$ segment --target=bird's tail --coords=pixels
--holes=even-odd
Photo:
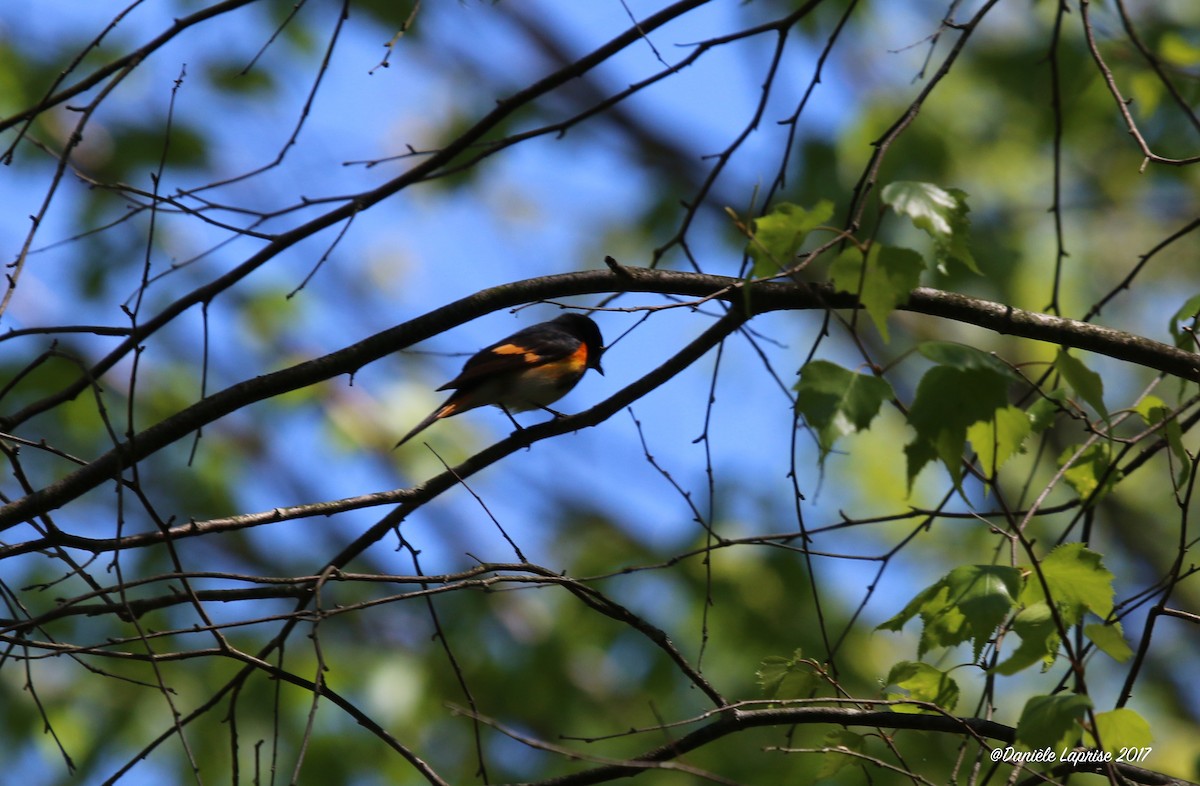
[[[419,423],[394,446],[393,450],[398,448],[438,420],[456,414],[459,410],[458,404],[451,399],[447,401]]]

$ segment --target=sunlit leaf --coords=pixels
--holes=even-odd
[[[944,578],[924,589],[911,599],[903,609],[891,618],[877,625],[876,630],[887,630],[899,632],[907,622],[917,615],[929,604],[932,609],[945,604],[937,600],[938,596],[942,591]]]
[[[933,240],[939,269],[945,273],[945,261],[956,261],[976,273],[980,273],[968,246],[969,219],[965,193],[957,189],[944,189],[931,183],[911,181],[898,181],[886,185],[881,192],[881,199],[898,214],[908,217],[916,227],[926,232]]]
[[[1104,565],[1101,555],[1080,543],[1067,543],[1054,548],[1039,564],[1046,588],[1038,578],[1031,575],[1021,596],[1022,602],[1028,606],[1040,602],[1053,602],[1065,625],[1073,625],[1080,621],[1087,610],[1102,618],[1106,618],[1112,610],[1114,600],[1113,575]]]
[[[888,692],[885,697],[889,700],[907,700],[933,703],[950,713],[954,711],[960,695],[960,690],[957,684],[947,673],[925,663],[910,661],[901,661],[892,667],[886,679],[886,683],[900,688],[903,692]],[[905,713],[922,713],[931,711],[920,707],[902,704],[892,707],[893,711]]]
[[[898,630],[913,616],[919,614],[924,624],[918,648],[918,657],[935,648],[953,646],[969,640],[973,642],[974,655],[977,659],[988,639],[1012,608],[1021,586],[1021,573],[1017,568],[989,565],[968,565],[956,568],[920,593],[896,616],[879,625],[879,629]]]
[[[1174,481],[1177,488],[1182,487],[1190,474],[1191,459],[1183,442],[1182,430],[1177,419],[1172,416],[1171,410],[1158,396],[1148,395],[1143,398],[1134,409],[1149,426],[1162,425],[1162,434],[1167,440],[1177,470]]]
[[[778,273],[792,264],[793,258],[798,252],[810,232],[816,228],[829,222],[833,215],[833,203],[827,200],[821,200],[811,210],[791,203],[779,203],[766,215],[752,221],[752,237],[747,248],[754,263],[753,276],[768,276]]]
[[[1097,647],[1118,662],[1123,662],[1132,656],[1132,650],[1124,638],[1120,622],[1114,622],[1110,624],[1102,623],[1095,623],[1084,626],[1084,633]]]
[[[1111,450],[1104,444],[1094,443],[1086,448],[1071,464],[1064,473],[1064,478],[1083,500],[1096,500],[1111,491],[1120,476],[1120,471],[1112,466]],[[1058,458],[1058,466],[1063,467],[1079,449],[1078,444],[1066,448]]]
[[[1012,405],[995,410],[991,420],[978,421],[967,428],[967,437],[978,456],[984,472],[989,477],[1010,458],[1020,451],[1025,440],[1031,432],[1030,416],[1024,411]]]
[[[1114,755],[1118,755],[1122,749],[1148,747],[1153,743],[1154,737],[1149,723],[1136,711],[1128,708],[1119,708],[1109,711],[1095,714],[1096,729],[1099,734],[1099,740],[1104,750]],[[1096,747],[1095,738],[1092,734],[1085,734],[1085,741],[1092,747]]]
[[[1038,602],[1030,605],[1017,614],[1011,625],[1012,631],[1020,637],[1020,644],[1007,659],[996,666],[995,671],[1002,675],[1012,675],[1040,661],[1043,665],[1043,670],[1051,665],[1055,659],[1060,639],[1049,606],[1044,602]]]
[[[1190,351],[1196,351],[1199,347],[1195,332],[1197,321],[1200,316],[1200,293],[1188,299],[1171,317],[1169,323],[1169,331],[1176,347]]]

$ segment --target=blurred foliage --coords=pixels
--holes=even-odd
[[[802,9],[795,1],[703,5],[506,114],[452,158],[436,156],[517,93],[626,32],[624,9],[547,3],[529,12],[504,3],[254,2],[177,30],[172,25],[213,6],[184,0],[151,8],[116,6],[0,12],[0,142],[14,154],[0,187],[10,208],[0,227],[12,296],[2,307],[0,398],[4,503],[46,486],[224,389],[341,348],[485,286],[601,265],[602,258],[739,277],[774,274],[820,242],[830,249],[793,276],[860,292],[868,314],[763,315],[712,363],[636,403],[636,432],[626,415],[520,452],[383,528],[379,521],[423,481],[511,426],[480,412],[430,430],[433,450],[389,451],[415,414],[411,391],[435,387],[512,319],[436,337],[427,356],[404,354],[248,406],[202,426],[77,499],[4,533],[0,723],[7,751],[30,783],[205,782],[428,783],[384,735],[459,784],[485,782],[538,781],[642,754],[722,717],[672,652],[732,703],[869,708],[907,695],[1017,727],[1022,743],[1074,741],[1091,727],[1155,748],[1144,768],[1200,778],[1193,614],[1200,605],[1189,529],[1195,383],[1155,382],[1149,369],[894,309],[914,283],[1102,324],[1195,350],[1197,167],[1144,162],[1088,49],[1077,4],[998,4],[980,19],[955,62],[940,72],[966,21],[983,3],[858,2],[822,3],[787,27],[787,47],[774,71],[775,32],[722,39]],[[959,781],[986,749],[960,735],[804,723],[742,729],[637,777],[648,783],[902,783]],[[1137,38],[1124,29],[1121,2],[1089,4],[1099,48],[1153,152],[1178,159],[1196,155],[1200,6],[1185,1],[1127,6]],[[625,294],[604,317],[608,376],[567,400],[576,409],[626,385],[695,335],[718,307]],[[1110,575],[1115,605],[1072,600],[1061,638],[1026,547],[1050,564],[1051,596]],[[1019,567],[1023,584],[978,619],[961,599],[1002,594],[973,580]],[[48,108],[37,106],[52,83],[61,91],[134,51],[132,63]],[[1154,635],[1128,708],[1118,706],[1132,649]],[[325,566],[375,526],[379,540],[337,571]],[[287,519],[288,508],[357,498],[352,506]],[[305,222],[347,205],[354,217],[308,233]],[[1094,570],[1054,571],[1063,553],[1095,557]],[[591,111],[658,73],[654,92]],[[374,204],[373,193],[427,165],[431,170]],[[1014,769],[984,764],[976,782],[1005,783]],[[696,64],[673,71],[698,41],[713,42]],[[1067,667],[1073,657],[1087,666],[1088,696]],[[127,345],[124,331],[162,319],[153,332]],[[811,102],[793,119],[826,48]],[[168,29],[177,33],[156,50],[138,51]],[[630,5],[640,20],[667,6]],[[1045,515],[1020,520],[1037,498]],[[1084,445],[1110,426],[1115,440]]]

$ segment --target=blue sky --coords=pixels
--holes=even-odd
[[[661,238],[631,236],[627,229],[660,184],[653,170],[638,166],[615,143],[577,144],[599,132],[576,127],[563,140],[544,136],[486,161],[468,189],[425,187],[408,190],[358,217],[302,293],[285,300],[333,244],[340,226],[296,245],[244,282],[287,327],[267,335],[219,300],[212,309],[210,390],[339,348],[425,311],[490,286],[526,277],[601,266],[605,253],[641,265]],[[355,193],[394,176],[411,164],[408,159],[368,168],[354,163],[431,147],[444,123],[488,109],[463,86],[499,52],[513,90],[551,69],[487,3],[424,6],[418,33],[446,46],[397,46],[388,69],[377,68],[389,35],[362,14],[352,15],[298,143],[271,173],[205,194],[218,202],[275,210],[297,201]],[[268,448],[273,462],[290,470],[245,486],[238,501],[243,511],[356,495],[417,482],[441,467],[418,442],[405,447],[404,461],[387,452],[346,449],[365,436],[401,434],[441,400],[432,390],[454,374],[466,354],[556,310],[538,305],[517,315],[494,313],[419,347],[451,356],[405,354],[374,363],[350,380],[334,380],[330,409],[280,416]],[[249,171],[272,160],[292,131],[326,41],[298,45],[284,38],[263,51],[260,61],[273,78],[288,74],[281,101],[226,95],[207,84],[208,69],[218,61],[249,62],[264,44],[264,29],[253,6],[238,13],[245,24],[198,28],[154,56],[113,98],[87,133],[81,159],[104,155],[104,125],[148,114],[165,118],[175,79],[186,73],[176,97],[176,119],[218,129],[218,142],[209,156],[219,177]],[[593,429],[539,445],[470,481],[492,511],[523,542],[537,543],[550,525],[527,496],[510,494],[513,477],[533,486],[565,479],[632,524],[636,538],[674,546],[698,536],[687,505],[647,463],[632,418],[623,414]],[[720,486],[747,489],[727,496],[718,518],[749,531],[783,531],[795,526],[790,502],[788,401],[746,340],[733,338],[721,359],[711,431],[714,476]],[[632,103],[663,134],[680,137],[697,156],[724,150],[752,117],[773,37],[765,36],[718,52]],[[78,244],[54,245],[78,232],[75,207],[84,190],[70,181],[41,229],[21,289],[46,295],[21,299],[4,319],[9,326],[86,321],[123,323],[117,306],[133,289],[114,287],[111,299],[83,305],[71,294]],[[852,121],[861,95],[886,86],[916,92],[912,79],[925,55],[923,20],[902,6],[878,34],[886,54],[872,70],[830,59],[802,129],[803,135],[828,139]],[[707,479],[701,435],[715,354],[711,354],[634,408],[655,459],[705,507]],[[579,410],[650,370],[707,326],[711,318],[678,309],[660,313],[614,347],[605,362],[607,377],[591,374],[561,404]],[[188,262],[148,292],[155,307],[238,262],[261,244],[250,238],[216,246],[228,233],[165,215],[153,269]],[[766,185],[776,168],[780,125],[810,77],[818,50],[798,44],[791,49],[759,136],[738,153],[721,189],[736,196]],[[430,527],[428,553],[460,566],[470,553],[506,559],[508,549],[469,495],[458,490],[433,503],[411,523],[453,521],[453,534]],[[835,521],[838,511],[875,512],[872,500],[843,495],[860,464],[834,455],[821,478],[811,437],[800,434],[798,463],[810,526]],[[84,40],[106,25],[113,8],[98,3],[58,15],[45,3],[15,2],[0,17],[0,30],[46,45],[68,33]],[[581,52],[598,45],[629,24],[622,3],[539,3],[536,14]],[[756,320],[761,348],[786,386],[791,384],[816,332],[815,316],[779,314]],[[654,47],[668,61],[757,9],[718,2],[651,36]],[[482,411],[434,426],[423,437],[451,460],[509,431],[501,412]],[[0,237],[12,254],[43,194],[18,166],[0,181],[0,194],[12,208],[0,217]],[[725,217],[703,213],[690,238],[707,269],[732,273],[737,259]],[[137,7],[110,36],[124,47],[148,40],[190,5],[149,4]],[[147,360],[167,364],[194,362],[202,334],[195,313],[149,346]],[[611,87],[629,84],[662,67],[650,44],[638,44],[603,66],[600,75]],[[161,191],[193,187],[212,178],[208,172],[168,170]],[[596,317],[610,342],[635,323],[640,315],[611,312]],[[303,20],[324,30],[336,17],[334,5],[305,5]],[[339,516],[337,529],[355,532],[380,514],[371,509]],[[321,206],[286,214],[264,228],[278,231],[316,214]],[[855,362],[846,341],[833,338],[822,354]],[[243,429],[253,421],[233,416],[226,427]],[[861,563],[838,563],[832,570],[861,571]],[[943,472],[926,470],[940,494]],[[662,302],[626,297],[615,306]],[[652,4],[630,4],[636,15],[648,13]],[[839,546],[875,548],[856,539]],[[150,188],[149,172],[133,185]],[[869,460],[896,466],[896,457]]]
[[[219,301],[213,308],[211,389],[339,348],[432,308],[495,284],[532,276],[601,266],[605,253],[641,265],[660,238],[642,238],[625,231],[660,185],[653,170],[635,164],[616,144],[576,144],[591,128],[576,128],[564,140],[544,136],[486,161],[468,189],[425,187],[408,190],[358,217],[304,291],[285,301],[336,239],[340,226],[301,242],[245,282],[286,327],[268,335]],[[352,14],[310,117],[283,164],[265,175],[207,194],[219,202],[269,209],[363,190],[405,170],[407,159],[370,168],[354,163],[430,147],[449,118],[470,118],[487,108],[467,90],[472,72],[500,52],[513,90],[550,70],[488,3],[425,4],[418,32],[445,47],[397,46],[388,69],[377,68],[389,33],[361,14]],[[466,354],[522,326],[554,315],[552,306],[536,306],[516,315],[493,313],[419,348],[448,356],[406,354],[377,362],[349,380],[334,380],[333,409],[282,418],[269,450],[295,483],[248,483],[239,502],[245,510],[367,493],[418,481],[440,466],[419,444],[406,446],[402,463],[389,453],[346,450],[366,433],[402,434],[440,400],[432,390],[455,373]],[[233,63],[249,62],[265,43],[255,7],[238,12],[246,24],[197,29],[159,53],[113,96],[87,133],[81,160],[104,155],[106,124],[146,115],[165,117],[175,79],[187,72],[176,96],[176,119],[217,128],[219,141],[210,156],[220,177],[247,171],[271,161],[291,133],[325,42],[278,41],[262,53],[263,68],[282,84],[283,101],[221,94],[207,83],[208,68],[231,52]],[[544,444],[471,481],[501,521],[535,541],[545,525],[526,501],[506,492],[514,475],[534,484],[564,476],[593,489],[595,503],[641,523],[634,534],[651,542],[676,543],[697,534],[687,507],[646,462],[631,418],[623,414],[594,429]],[[717,514],[761,532],[764,510],[780,517],[776,531],[791,526],[787,400],[746,341],[735,337],[724,354],[713,413],[712,450],[717,483],[749,489]],[[766,36],[714,55],[632,102],[662,133],[681,137],[697,156],[723,150],[752,116],[771,39]],[[78,232],[76,207],[83,188],[70,180],[39,233],[20,291],[5,326],[89,321],[122,324],[119,304],[133,289],[115,285],[108,300],[82,304],[72,295],[79,244],[56,244]],[[875,34],[885,55],[871,68],[830,59],[803,127],[804,135],[828,139],[855,120],[856,102],[872,90],[919,90],[911,81],[925,55],[926,20],[903,3]],[[652,455],[701,501],[707,482],[700,436],[714,354],[636,405]],[[705,328],[711,318],[679,309],[660,313],[610,351],[606,378],[591,374],[561,405],[579,410],[646,372]],[[188,262],[148,292],[153,307],[242,260],[260,244],[248,238],[217,246],[228,234],[187,220],[163,216],[164,238],[154,253],[154,270]],[[781,120],[810,77],[817,50],[798,44],[785,60],[779,95],[764,117],[762,137],[739,152],[723,190],[741,195],[767,183],[775,168]],[[7,2],[0,31],[48,50],[61,35],[85,40],[104,27],[114,8],[98,3],[56,14],[53,3]],[[538,3],[536,14],[581,52],[597,45],[629,24],[622,3]],[[801,433],[798,465],[811,471],[801,482],[812,525],[833,520],[839,507],[871,507],[871,499],[845,499],[843,482],[858,464],[833,456],[820,482],[812,439]],[[788,386],[816,334],[814,317],[776,314],[754,322],[771,339],[758,344]],[[654,47],[668,60],[758,9],[718,2],[651,36]],[[19,164],[0,178],[0,195],[11,208],[0,216],[0,239],[13,255],[44,192]],[[487,410],[434,426],[424,438],[452,458],[510,429],[502,413]],[[731,273],[736,256],[723,215],[703,213],[690,239],[706,268]],[[144,42],[193,5],[139,5],[110,36],[123,47]],[[194,314],[149,346],[147,360],[168,364],[193,362],[201,340],[200,319]],[[505,548],[468,494],[457,492],[421,512],[436,520],[439,508],[503,553]],[[638,44],[602,67],[608,85],[627,85],[662,67],[650,44]],[[639,315],[612,312],[597,317],[610,342],[635,323]],[[168,170],[162,189],[191,188],[213,177],[206,172]],[[461,562],[468,537],[430,536],[449,562]],[[305,22],[324,30],[336,16],[334,5],[311,4],[303,8]],[[317,213],[317,207],[286,214],[265,227],[276,232]],[[822,354],[854,363],[845,341],[834,338]],[[349,529],[376,519],[377,510],[345,515]],[[658,302],[647,298],[625,298],[617,306]],[[313,463],[333,449],[339,461]],[[107,340],[84,341],[100,354]],[[942,472],[925,473],[940,490]],[[630,4],[638,16],[655,6]],[[149,188],[149,172],[133,185]]]
[[[627,229],[664,184],[611,138],[583,144],[602,131],[577,127],[562,140],[546,136],[487,160],[468,188],[422,187],[406,191],[358,218],[302,293],[286,300],[335,240],[339,227],[296,245],[245,283],[286,327],[270,334],[221,300],[213,306],[211,390],[345,346],[436,307],[490,286],[526,277],[599,267],[608,253],[631,265],[645,264],[659,238],[642,238]],[[352,164],[434,145],[447,121],[470,119],[488,107],[469,88],[474,70],[504,62],[506,80],[515,90],[553,67],[529,51],[490,3],[424,3],[418,33],[445,46],[397,46],[389,68],[375,70],[389,34],[360,13],[352,14],[309,121],[282,165],[264,176],[210,193],[218,201],[270,210],[292,205],[299,196],[316,199],[360,192],[405,170],[408,160],[368,167]],[[354,450],[367,437],[388,445],[441,400],[433,389],[454,375],[466,354],[556,311],[537,305],[516,315],[496,312],[419,347],[443,355],[405,354],[374,363],[350,380],[333,380],[324,410],[268,402],[213,428],[237,431],[270,416],[269,464],[287,470],[246,483],[237,502],[241,512],[358,495],[416,483],[441,468],[422,441],[453,460],[508,433],[510,425],[499,411],[480,411],[435,426],[401,452]],[[105,156],[105,125],[147,115],[165,117],[175,79],[187,69],[176,99],[176,117],[218,130],[211,158],[220,177],[247,171],[271,161],[292,131],[325,42],[277,42],[262,55],[269,73],[289,75],[280,100],[224,96],[206,83],[206,69],[229,53],[246,63],[264,43],[264,28],[249,8],[242,24],[198,29],[151,59],[116,95],[89,130],[81,160]],[[622,413],[598,427],[538,444],[469,481],[533,561],[554,565],[552,509],[535,490],[549,486],[585,489],[591,503],[627,522],[632,536],[672,554],[700,534],[686,503],[646,460],[632,417]],[[714,475],[723,493],[718,518],[731,534],[792,530],[789,403],[751,346],[735,336],[722,356],[710,431]],[[661,133],[683,138],[696,156],[718,153],[741,131],[753,112],[771,40],[761,39],[716,54],[631,103]],[[39,233],[15,303],[0,328],[84,322],[123,324],[119,304],[132,290],[115,285],[105,300],[80,303],[75,282],[81,244],[56,244],[76,234],[83,187],[70,180]],[[856,121],[862,96],[885,88],[916,93],[911,79],[924,57],[925,3],[897,3],[876,49],[891,53],[867,65],[831,59],[802,128],[806,136],[828,140]],[[707,511],[703,434],[713,353],[634,407],[652,456]],[[513,556],[472,496],[459,489],[444,495],[406,523],[406,533],[425,550],[427,571]],[[607,376],[590,374],[559,406],[576,412],[647,372],[704,329],[712,317],[677,309],[660,313],[613,348],[604,363]],[[154,252],[155,271],[189,262],[149,291],[151,311],[249,255],[260,243],[247,238],[217,247],[227,234],[192,221],[163,216],[168,232]],[[852,515],[882,512],[853,477],[867,465],[882,473],[899,455],[832,456],[821,478],[811,437],[801,433],[798,458],[809,526],[833,523],[840,508]],[[67,0],[6,0],[0,11],[0,38],[17,37],[30,49],[52,51],[63,35],[86,39],[105,26],[118,5]],[[721,190],[740,196],[770,181],[790,104],[807,83],[818,51],[794,46],[758,138],[740,153]],[[584,52],[628,25],[622,2],[529,3],[526,7]],[[19,164],[0,172],[0,243],[7,258],[14,256],[45,193],[42,176]],[[775,314],[755,321],[761,348],[786,385],[791,385],[819,325],[812,314]],[[364,510],[295,527],[312,538],[278,537],[275,528],[254,534],[264,543],[315,560],[380,518],[381,510]],[[650,38],[666,60],[757,11],[753,4],[717,3]],[[690,240],[707,268],[734,273],[737,259],[723,216],[705,213]],[[159,3],[139,5],[113,34],[123,47],[147,40],[197,3]],[[192,315],[150,343],[147,360],[167,365],[194,363],[201,336],[199,316]],[[610,87],[627,85],[662,67],[646,43],[605,64],[600,75]],[[855,603],[875,564],[828,560],[821,569]],[[866,615],[874,623],[899,610],[895,588],[913,588],[914,574],[896,566]],[[894,532],[827,538],[822,547],[874,554]],[[613,311],[596,317],[610,343],[641,316]],[[179,169],[167,173],[163,189],[192,188],[214,175]],[[306,23],[325,29],[336,15],[336,4],[309,3],[303,10]],[[267,224],[275,232],[317,214],[315,206]],[[825,357],[853,358],[843,338],[825,343]],[[940,492],[946,481],[941,467],[928,469],[926,490]],[[885,427],[901,444],[907,434],[894,416]],[[640,296],[618,300],[615,307],[663,302]],[[1022,14],[1012,14],[1007,30],[1020,35]],[[870,152],[865,143],[850,165],[860,168]],[[98,356],[108,341],[80,340]],[[376,549],[379,560],[392,559],[390,540]],[[657,5],[629,2],[637,17]],[[21,436],[39,438],[36,421]],[[149,188],[149,172],[135,186]]]

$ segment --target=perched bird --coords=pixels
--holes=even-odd
[[[437,389],[454,391],[442,405],[418,424],[396,444],[398,448],[436,421],[484,405],[498,405],[512,420],[512,413],[540,409],[559,415],[548,407],[570,391],[590,367],[603,375],[600,360],[603,349],[603,339],[597,324],[589,317],[576,313],[566,313],[552,320],[527,327],[473,355],[464,365],[459,375]]]

